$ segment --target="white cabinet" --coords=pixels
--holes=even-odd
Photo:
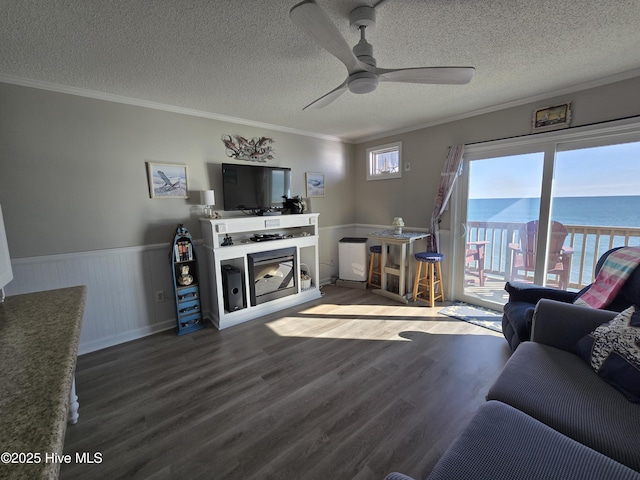
[[[318,214],[298,214],[277,216],[257,216],[222,219],[200,219],[203,232],[205,260],[208,264],[210,277],[211,316],[214,324],[219,330],[271,313],[321,297],[318,283],[319,277],[318,248]],[[249,294],[251,281],[249,256],[287,248],[294,248],[297,256],[294,264],[295,290],[292,294],[261,303],[252,302]],[[244,298],[240,309],[237,303],[232,311],[225,310],[225,286],[223,280],[224,271],[240,271]],[[311,277],[311,287],[303,289],[300,274],[301,264]],[[267,238],[277,238],[271,240],[253,241],[260,233]]]
[[[367,238],[359,237],[345,237],[339,241],[339,279],[354,282],[367,282]]]

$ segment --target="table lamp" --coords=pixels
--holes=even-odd
[[[397,236],[398,235],[402,234],[402,227],[405,225],[403,219],[400,217],[394,217],[392,224],[393,229],[394,227],[394,232]]]
[[[220,217],[214,210],[215,201],[215,197],[214,190],[206,190],[200,192],[200,204],[205,206],[204,209],[204,215],[208,218],[212,219]]]

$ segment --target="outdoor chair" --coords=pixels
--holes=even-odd
[[[549,252],[546,273],[556,275],[558,287],[562,290],[566,290],[568,286],[573,248],[563,245],[568,234],[568,230],[564,225],[552,220],[549,242]],[[509,248],[511,252],[511,280],[516,280],[520,275],[523,270],[525,280],[529,274],[534,272],[536,260],[536,249],[538,237],[538,220],[526,223],[519,231],[519,243],[510,243]]]
[[[485,241],[471,241],[466,242],[465,259],[465,275],[477,275],[479,278],[479,286],[483,287],[485,283],[485,272],[484,268],[485,262],[485,247],[491,242]]]

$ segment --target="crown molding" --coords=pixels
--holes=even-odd
[[[614,75],[545,93],[488,107],[415,126],[407,127],[369,136],[349,140],[345,139],[344,142],[351,142],[359,144],[381,139],[395,135],[411,132],[431,127],[465,119],[489,113],[540,101],[555,97],[569,94],[588,89],[594,88],[640,76],[640,67]]]
[[[242,125],[266,129],[348,144],[360,144],[448,123],[548,99],[621,81],[640,76],[640,67],[614,75],[537,95],[495,105],[429,122],[404,128],[391,130],[364,137],[344,138],[312,132],[208,112],[180,107],[107,93],[4,74],[0,73],[0,82],[107,101],[153,109]]]
[[[288,133],[344,143],[351,143],[339,137],[327,135],[260,122],[203,111],[170,105],[91,90],[9,75],[0,73],[0,82],[10,84],[67,94],[135,106],[220,121]]]

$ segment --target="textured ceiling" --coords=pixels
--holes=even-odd
[[[469,85],[444,86],[384,83],[367,96],[346,93],[324,109],[302,111],[303,107],[339,85],[346,77],[346,69],[338,60],[316,45],[289,19],[288,12],[297,0],[151,0],[3,0],[0,4],[0,80],[18,83],[34,81],[200,111],[212,114],[355,141],[387,132],[431,123],[562,90],[634,71],[640,67],[640,0],[388,0],[377,8],[377,28],[367,35],[379,67],[390,68],[425,66],[476,66],[476,75]],[[352,46],[359,36],[349,30],[349,11],[358,5],[375,5],[375,0],[317,0]]]

